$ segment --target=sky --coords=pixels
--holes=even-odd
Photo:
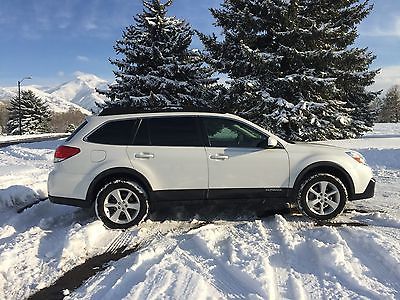
[[[0,0],[0,87],[16,85],[17,81],[26,76],[33,76],[29,83],[45,86],[55,85],[70,80],[79,72],[90,73],[111,81],[113,80],[113,67],[107,60],[116,56],[113,47],[115,41],[121,37],[123,29],[133,22],[133,16],[142,11],[142,2],[137,0]],[[400,0],[374,0],[374,10],[359,26],[360,35],[355,44],[360,47],[368,47],[377,57],[371,68],[381,68],[381,72],[376,79],[373,89],[386,89],[394,84],[400,84]],[[195,29],[206,33],[214,32],[213,19],[209,11],[209,7],[218,7],[222,0],[175,0],[169,14],[188,20]],[[193,48],[201,48],[200,42],[196,39],[193,43]]]

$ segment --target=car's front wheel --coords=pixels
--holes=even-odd
[[[312,218],[318,220],[328,220],[334,218],[342,212],[348,199],[348,194],[346,188],[340,179],[329,174],[320,173],[309,177],[302,184],[298,192],[297,199],[299,207],[303,213]]]
[[[99,192],[96,198],[95,208],[97,216],[108,228],[115,229],[125,229],[137,225],[144,220],[148,212],[148,198],[144,189],[134,182],[121,180],[116,180],[105,185]]]

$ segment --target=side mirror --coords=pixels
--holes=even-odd
[[[278,145],[278,141],[274,138],[273,137],[269,137],[268,140],[268,148],[274,148]]]
[[[278,145],[278,141],[274,138],[272,137],[268,137],[270,138],[261,141],[258,145],[259,148],[267,149],[274,148]]]

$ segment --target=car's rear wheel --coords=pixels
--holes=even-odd
[[[109,228],[114,229],[125,229],[137,225],[144,220],[148,212],[148,198],[146,192],[135,182],[120,180],[116,180],[105,185],[99,192],[96,198],[95,208],[97,217]]]
[[[319,173],[309,177],[302,184],[298,192],[297,199],[299,207],[303,213],[312,218],[318,220],[328,220],[334,218],[342,212],[348,199],[348,196],[346,188],[339,178],[328,174]]]

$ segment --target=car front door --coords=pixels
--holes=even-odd
[[[134,169],[145,176],[152,186],[154,192],[152,200],[190,200],[194,199],[199,200],[204,199],[208,188],[208,177],[207,160],[198,117],[194,116],[187,116],[175,117],[162,117],[146,118],[142,119],[134,139],[134,145],[127,147],[128,156]]]
[[[284,196],[287,191],[289,180],[289,160],[286,150],[280,145],[273,148],[268,148],[268,136],[254,128],[239,121],[227,118],[211,117],[201,117],[204,130],[208,140],[206,148],[209,170],[209,199],[267,198]]]

